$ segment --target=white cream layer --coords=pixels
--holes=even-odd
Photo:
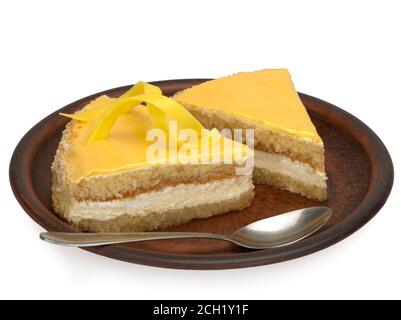
[[[127,214],[133,216],[143,216],[150,213],[159,212],[161,213],[173,209],[179,209],[187,207],[191,207],[209,203],[217,203],[222,201],[236,198],[246,192],[253,190],[252,175],[244,175],[222,180],[218,180],[202,184],[182,184],[167,187],[160,191],[142,193],[133,198],[128,198],[109,201],[81,201],[71,203],[67,211],[67,217],[72,221],[76,222],[83,219],[108,220]]]
[[[278,174],[287,176],[297,181],[301,181],[305,184],[321,187],[325,187],[327,178],[324,172],[317,171],[307,164],[297,161],[296,161],[284,156],[267,152],[255,150],[255,167],[267,170]]]

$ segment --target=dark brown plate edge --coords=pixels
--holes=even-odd
[[[298,243],[271,251],[262,250],[246,252],[234,255],[216,256],[184,255],[153,253],[137,249],[130,251],[121,246],[109,246],[94,248],[86,248],[85,250],[115,259],[147,265],[169,268],[184,269],[222,269],[239,268],[263,265],[290,260],[319,251],[332,245],[347,237],[359,229],[374,217],[387,200],[393,184],[394,172],[392,161],[389,152],[378,136],[363,122],[349,113],[323,100],[299,92],[301,100],[313,102],[306,108],[318,115],[321,110],[315,104],[326,107],[327,117],[331,117],[338,123],[342,123],[341,129],[350,133],[362,146],[374,166],[371,166],[371,174],[368,192],[359,207],[354,210],[352,214],[341,223],[331,228]],[[75,231],[73,228],[53,214],[54,219],[50,222],[47,215],[45,220],[36,212],[44,208],[36,208],[27,202],[22,195],[26,185],[18,182],[18,177],[22,177],[29,159],[24,158],[23,151],[39,128],[43,128],[47,121],[53,118],[65,109],[92,99],[102,94],[117,92],[128,88],[131,86],[124,86],[100,92],[78,100],[54,112],[39,122],[26,133],[16,147],[11,158],[9,171],[10,183],[15,196],[23,208],[33,220],[47,230],[62,231]],[[194,85],[210,79],[179,79],[150,82],[162,86],[164,91],[182,84]]]

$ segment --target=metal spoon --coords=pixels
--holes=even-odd
[[[76,247],[85,247],[96,246],[152,240],[188,238],[203,238],[224,240],[229,241],[243,247],[254,249],[264,249],[278,247],[288,245],[298,241],[317,231],[329,220],[332,214],[332,209],[322,206],[317,206],[293,211],[268,218],[257,221],[241,228],[229,235],[224,235],[208,233],[184,232],[146,232],[124,233],[78,233],[46,232],[40,234],[40,238],[45,241],[55,244]]]

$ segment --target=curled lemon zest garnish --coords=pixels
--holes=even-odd
[[[94,121],[92,130],[87,143],[90,144],[103,139],[107,138],[112,128],[118,117],[125,113],[130,111],[137,106],[143,103],[147,106],[150,118],[154,127],[163,130],[169,136],[169,121],[176,121],[178,126],[178,130],[183,129],[192,129],[196,131],[198,135],[201,135],[201,130],[204,129],[200,122],[196,119],[182,106],[174,100],[163,95],[159,87],[143,82],[139,82],[117,99],[117,100],[106,106],[93,111],[84,111],[73,114],[59,113],[62,115],[76,120],[85,122]]]

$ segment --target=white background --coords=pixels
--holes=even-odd
[[[400,125],[401,25],[399,1],[273,1],[197,1],[20,1],[1,1],[0,8],[0,142],[0,185],[1,209],[0,298],[157,298],[197,299],[206,298],[401,298],[401,240],[400,184],[397,178],[389,201],[376,217],[362,229],[345,240],[321,252],[289,262],[239,270],[215,271],[185,271],[161,269],[119,262],[79,250],[53,246],[40,241],[37,235],[43,230],[26,215],[13,196],[8,182],[8,166],[12,151],[23,134],[41,119],[58,108],[89,94],[142,80],[146,81],[195,77],[217,77],[238,72],[265,68],[284,67],[290,70],[298,90],[322,98],[351,112],[371,127],[382,139],[390,151],[397,171],[401,155],[398,138]]]

